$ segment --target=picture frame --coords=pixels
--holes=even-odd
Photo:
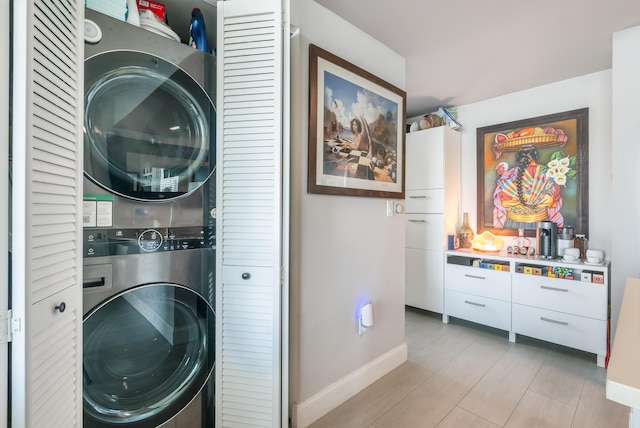
[[[536,222],[551,221],[561,226],[572,226],[576,234],[588,234],[589,223],[588,206],[588,107],[575,110],[483,127],[477,129],[477,211],[477,234],[487,230],[496,235],[517,235],[520,228],[525,229],[525,236],[535,236]]]
[[[405,183],[405,132],[406,94],[403,90],[317,46],[309,45],[309,125],[308,152],[308,193],[338,195],[403,199]]]

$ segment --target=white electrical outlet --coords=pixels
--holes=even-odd
[[[389,216],[393,216],[394,214],[394,201],[390,200],[387,200],[386,203],[386,215]]]
[[[367,328],[368,327],[364,327],[360,321],[359,319],[358,321],[358,333],[360,336],[364,334],[366,332]]]
[[[361,307],[358,322],[358,332],[361,336],[367,329],[373,325],[373,308],[371,302]]]

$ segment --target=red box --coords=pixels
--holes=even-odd
[[[604,274],[598,273],[593,273],[592,276],[592,282],[595,283],[600,284],[604,284]]]
[[[166,22],[165,4],[161,3],[151,0],[136,0],[139,11],[141,9],[147,9],[152,11],[162,22]]]

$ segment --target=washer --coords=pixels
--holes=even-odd
[[[184,249],[174,252],[162,252],[154,256],[153,265],[149,265],[149,254],[132,254],[93,258],[86,261],[84,267],[83,320],[83,387],[84,427],[213,427],[214,423],[215,314],[206,294],[213,292],[204,267],[208,251],[200,249]],[[117,247],[124,244],[113,240],[102,244]],[[133,242],[123,245],[137,245]]]
[[[214,306],[215,218],[215,118],[215,57],[169,39],[87,9],[86,14],[89,37],[85,46],[84,200],[83,299],[83,386],[84,426],[88,428],[129,427],[173,427],[206,428],[214,426],[215,319]]]

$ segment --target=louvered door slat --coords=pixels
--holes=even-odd
[[[14,361],[20,362],[13,371],[12,414],[14,426],[64,428],[80,427],[82,422],[81,350],[82,246],[82,227],[79,213],[82,206],[82,186],[83,48],[83,0],[25,0],[14,3],[14,28],[20,28],[21,37],[14,39],[14,71],[14,232],[13,236],[14,260],[13,307],[15,316],[21,320],[21,331],[15,335],[12,349]]]
[[[50,98],[52,97],[71,106],[73,106],[76,101],[72,94],[66,92],[53,82],[50,80],[51,76],[44,68],[36,64],[35,73],[40,76],[35,91],[39,95],[45,98]]]
[[[69,124],[75,126],[75,122],[63,122],[62,112],[54,113],[47,110],[47,105],[51,106],[51,103],[43,103],[41,98],[37,97],[34,97],[36,102],[40,102],[40,104],[34,104],[33,110],[34,116],[33,116],[38,122],[33,124],[38,128],[42,129],[58,137],[59,137],[69,140],[75,135],[68,128]],[[54,105],[53,108],[59,108],[59,105]]]
[[[61,121],[64,123],[68,123],[73,122],[73,112],[68,110],[63,110],[59,108],[60,104],[58,99],[51,94],[46,92],[44,93],[37,93],[39,100],[37,107],[40,111],[36,111],[36,115],[51,122],[54,121]],[[55,109],[57,110],[54,114],[51,109]]]

